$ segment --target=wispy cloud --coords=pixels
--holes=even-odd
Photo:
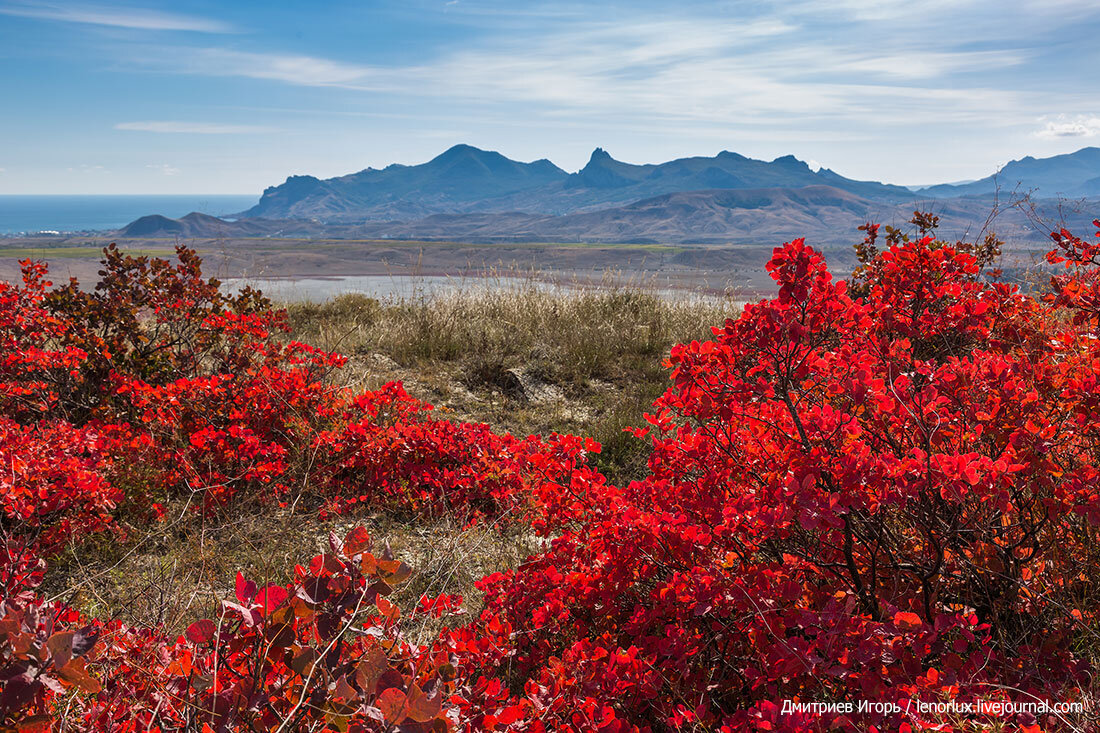
[[[1035,133],[1036,137],[1051,139],[1084,137],[1083,138],[1094,137],[1100,135],[1100,117],[1096,116],[1081,115],[1071,118],[1063,115],[1046,121],[1046,125]]]
[[[120,130],[175,134],[203,134],[207,135],[228,134],[257,134],[275,132],[277,128],[255,125],[245,125],[199,122],[165,121],[134,121],[115,124],[114,129]]]
[[[929,16],[939,12],[960,8],[972,4],[976,0],[926,0],[918,5],[908,0],[802,0],[790,4],[788,10],[793,13],[817,16],[825,13],[862,21],[890,21],[909,16]]]
[[[1052,24],[1061,24],[1096,15],[1097,7],[1095,0],[1045,0],[1040,3],[1033,0],[1001,0],[993,6],[985,0],[923,0],[917,3],[910,0],[789,0],[781,5],[779,12],[792,16],[817,20],[829,19],[843,23],[869,23],[891,31],[890,26],[912,30],[936,28],[938,44],[954,33],[973,39],[979,37],[996,38],[1003,29],[1026,36],[1033,33],[1037,27],[1047,28]],[[980,29],[958,21],[967,17],[982,19]]]
[[[547,156],[566,166],[582,165],[591,146],[601,144],[623,159],[642,161],[728,149],[759,157],[795,153],[859,177],[930,181],[978,177],[1007,156],[1051,153],[1099,139],[1096,68],[1100,5],[1096,0],[926,0],[637,0],[599,4],[580,0],[414,0],[351,4],[338,14],[282,7],[243,21],[224,3],[169,3],[164,0],[0,0],[0,29],[23,32],[27,51],[10,57],[26,129],[65,130],[66,135],[31,135],[34,154],[45,162],[64,148],[66,160],[84,161],[89,138],[119,147],[147,179],[178,190],[208,186],[207,165],[238,190],[266,185],[291,169],[332,175],[344,170],[352,156],[372,165],[420,160],[435,152],[436,142],[468,142],[526,159]],[[98,115],[53,116],[56,99],[109,95],[122,88],[142,105],[104,120]],[[10,158],[3,191],[42,183],[15,184],[36,168]],[[175,160],[183,170],[169,178],[144,164]],[[183,165],[185,153],[204,165]],[[16,23],[10,15],[42,19]],[[173,29],[238,35],[202,35]]]
[[[38,19],[146,30],[179,31],[189,31],[209,33],[230,33],[235,31],[229,24],[216,20],[186,15],[144,9],[119,6],[77,5],[46,3],[20,3],[0,5],[0,14]]]
[[[530,36],[503,37],[404,67],[356,63],[314,56],[251,52],[219,48],[176,48],[170,53],[150,53],[139,63],[151,69],[212,76],[233,76],[276,81],[300,86],[331,87],[422,99],[441,98],[478,104],[480,108],[526,104],[529,113],[547,117],[562,115],[620,119],[642,115],[654,123],[675,119],[744,125],[785,125],[794,115],[804,120],[820,116],[842,119],[874,114],[877,123],[913,119],[916,104],[935,102],[938,119],[1001,118],[1018,107],[1014,94],[959,83],[953,76],[1024,64],[1029,53],[1011,48],[999,50],[898,51],[886,43],[881,51],[863,44],[808,41],[803,28],[779,17],[732,20],[709,18],[659,18],[642,16],[631,22],[564,23]]]
[[[960,72],[971,73],[1007,68],[1020,65],[1028,59],[1025,52],[1017,50],[953,52],[922,51],[905,53],[867,54],[825,54],[827,62],[826,70],[832,73],[849,73],[856,76],[910,80],[937,79],[946,75]]]
[[[178,48],[168,55],[158,54],[145,60],[146,65],[152,68],[211,76],[236,76],[277,81],[302,86],[367,88],[372,78],[380,76],[393,76],[380,68],[342,62],[313,56],[247,52],[217,48]]]
[[[180,169],[169,164],[161,163],[163,164],[151,164],[145,167],[147,168],[155,170],[166,176],[174,176],[180,173]]]

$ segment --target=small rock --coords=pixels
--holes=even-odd
[[[374,367],[381,369],[393,371],[399,369],[400,365],[390,357],[381,353],[375,352],[370,354],[368,358]]]
[[[527,401],[538,403],[554,402],[564,399],[564,392],[560,386],[539,380],[522,369],[511,369],[506,372],[514,381],[513,391],[517,392]]]

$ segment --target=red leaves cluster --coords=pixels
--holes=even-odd
[[[0,566],[11,570],[17,563],[17,547],[32,549],[37,556],[51,555],[71,540],[78,540],[90,533],[100,531],[112,524],[114,511],[123,497],[122,492],[104,478],[103,473],[108,467],[109,458],[104,450],[104,439],[93,429],[77,429],[69,423],[44,421],[25,426],[0,416],[0,519],[0,527],[4,528],[8,547],[6,559],[0,555]],[[22,582],[13,577],[0,585],[0,591],[15,592]]]
[[[889,702],[999,699],[1066,701],[1085,695],[1089,660],[1074,655],[1097,620],[1100,531],[1100,295],[1096,247],[1060,232],[1050,261],[1069,265],[1047,298],[984,278],[993,242],[983,249],[891,235],[880,252],[871,226],[852,285],[833,279],[822,256],[799,239],[777,249],[769,265],[779,295],[748,306],[707,340],[672,349],[672,385],[637,434],[653,443],[648,476],[627,486],[611,486],[586,460],[599,445],[570,436],[519,439],[437,419],[397,385],[355,396],[324,379],[342,358],[273,338],[281,320],[254,296],[230,303],[200,280],[189,254],[177,269],[109,254],[106,278],[123,311],[72,289],[49,294],[32,266],[25,287],[0,291],[0,335],[13,353],[2,365],[0,453],[21,471],[3,489],[7,554],[0,659],[3,711],[30,724],[57,716],[62,702],[90,730],[472,730],[555,731],[966,729],[983,723],[886,708],[849,714],[783,713],[783,700]],[[476,620],[417,647],[403,637],[401,611],[385,596],[412,572],[356,531],[295,572],[294,583],[262,587],[238,576],[233,599],[178,638],[86,620],[33,594],[42,555],[110,525],[124,499],[131,509],[166,496],[199,492],[208,511],[241,495],[277,502],[307,486],[325,513],[368,503],[417,513],[527,520],[548,542],[519,568],[481,580],[487,606]],[[462,607],[461,597],[422,597],[412,616],[448,618]],[[1058,729],[1059,718],[1013,720],[1027,730]]]
[[[1056,247],[1046,255],[1049,263],[1063,265],[1066,271],[1064,275],[1053,277],[1051,283],[1051,292],[1047,300],[1057,306],[1065,306],[1073,309],[1078,322],[1089,319],[1100,320],[1100,276],[1097,271],[1100,264],[1100,241],[1091,243],[1075,236],[1064,228],[1050,235]],[[1100,230],[1100,218],[1092,223]]]

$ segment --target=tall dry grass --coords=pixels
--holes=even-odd
[[[294,338],[353,356],[391,359],[398,367],[387,375],[431,389],[411,392],[428,400],[458,406],[459,418],[488,422],[497,429],[522,434],[556,431],[588,434],[605,445],[599,462],[613,480],[628,480],[643,473],[646,447],[622,429],[643,423],[643,415],[669,383],[664,361],[672,344],[711,337],[711,329],[740,311],[735,297],[662,291],[646,282],[626,281],[609,276],[595,286],[578,283],[552,287],[533,278],[470,279],[456,282],[456,286],[381,300],[358,294],[343,295],[322,303],[287,303]],[[563,399],[537,403],[526,400],[514,389],[517,373],[558,390]],[[370,378],[358,381],[371,387]]]
[[[688,294],[672,296],[641,284],[610,281],[594,287],[550,286],[533,279],[511,281],[470,279],[451,289],[421,292],[414,296],[381,300],[358,294],[343,295],[323,303],[290,303],[287,307],[296,338],[347,353],[382,353],[404,365],[467,360],[525,365],[545,371],[545,377],[563,385],[591,379],[614,379],[636,375],[639,370],[652,375],[669,347],[676,342],[710,336],[710,326],[718,325],[739,310],[735,298]]]

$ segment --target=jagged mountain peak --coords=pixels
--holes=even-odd
[[[792,155],[788,154],[783,156],[778,157],[771,161],[773,165],[780,165],[786,167],[810,170],[808,164]]]
[[[589,162],[590,165],[597,162],[604,161],[609,161],[613,160],[612,156],[605,150],[601,147],[597,147],[593,151],[590,157]]]

